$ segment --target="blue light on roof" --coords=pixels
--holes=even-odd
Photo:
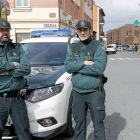
[[[37,31],[33,31],[29,34],[31,35],[29,36],[36,37],[34,36],[39,37],[42,35],[45,36],[49,35],[47,36],[51,35],[62,36],[73,36],[75,33],[71,30],[35,30]]]

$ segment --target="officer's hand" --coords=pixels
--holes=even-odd
[[[84,61],[84,65],[93,65],[95,63],[92,61]]]
[[[21,64],[17,62],[13,62],[15,66],[16,67],[20,65]]]
[[[7,72],[0,74],[1,75],[9,75],[9,73]]]

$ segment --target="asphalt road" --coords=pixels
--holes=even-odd
[[[140,140],[140,87],[140,55],[125,51],[119,51],[115,54],[109,54],[108,57],[108,62],[107,67],[105,71],[105,75],[108,77],[108,81],[105,85],[106,95],[106,117],[105,122],[106,136],[106,140]],[[90,114],[88,112],[87,129],[87,140],[94,140],[93,133],[94,130],[92,122],[90,118]],[[58,136],[53,139],[54,140],[74,140],[74,138],[66,138],[62,136]]]

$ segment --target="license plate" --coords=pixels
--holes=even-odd
[[[12,124],[12,120],[10,115],[9,114],[7,121],[6,126],[11,126]]]

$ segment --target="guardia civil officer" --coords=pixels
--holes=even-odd
[[[29,130],[29,122],[27,114],[27,109],[23,97],[20,97],[18,91],[24,87],[25,85],[25,80],[23,76],[27,75],[29,74],[31,70],[29,61],[27,56],[24,51],[19,44],[15,45],[13,44],[11,39],[10,38],[10,31],[11,27],[9,22],[5,20],[1,19],[0,20],[0,140],[3,134],[4,128],[4,127],[7,121],[8,115],[11,114],[11,116],[18,138],[18,140],[31,140],[31,136]]]
[[[70,46],[68,54],[65,63],[65,68],[68,73],[72,73],[72,79],[73,91],[72,89],[73,97],[73,113],[74,119],[76,123],[75,136],[75,140],[86,140],[86,119],[87,109],[89,109],[91,114],[91,116],[94,126],[94,140],[105,140],[105,132],[104,125],[103,121],[105,117],[105,107],[104,103],[105,97],[105,92],[103,87],[103,83],[105,80],[103,73],[106,67],[107,61],[107,56],[104,48],[104,44],[102,42],[98,41],[93,41],[91,36],[90,34],[91,24],[90,22],[85,20],[80,20],[77,25],[78,35],[80,39],[80,43],[73,44]]]

